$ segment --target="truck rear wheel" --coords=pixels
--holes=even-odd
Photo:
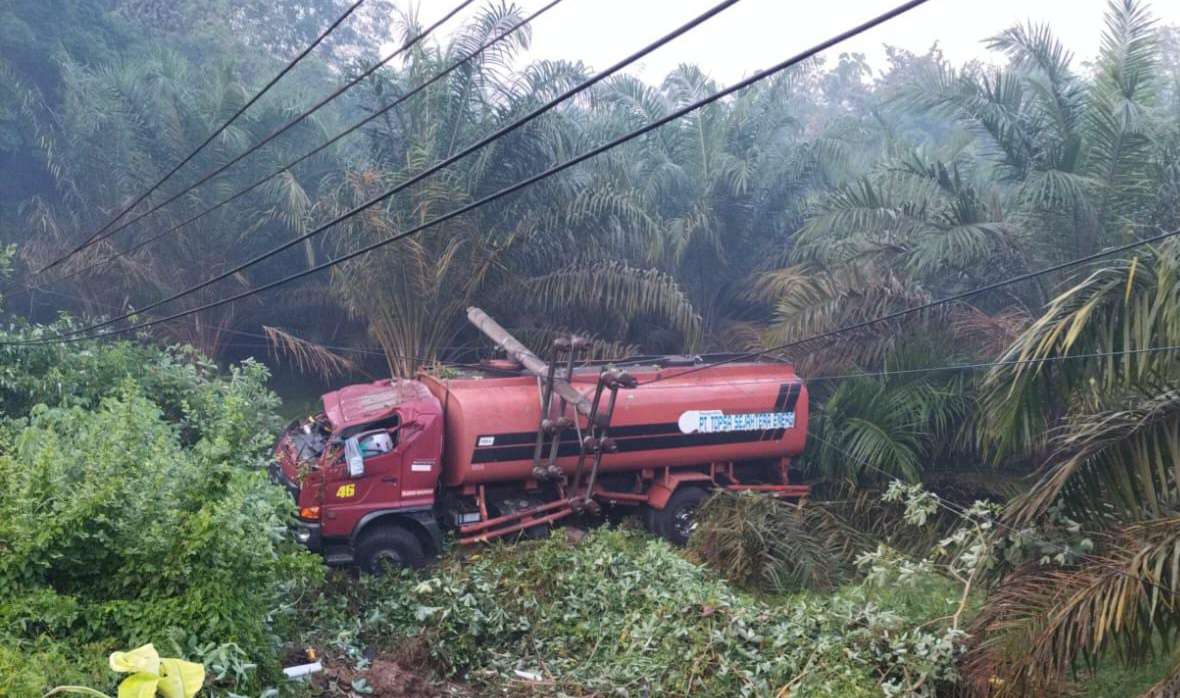
[[[425,558],[421,543],[413,533],[401,527],[385,525],[367,532],[363,535],[355,550],[356,563],[362,571],[375,575],[380,575],[389,568],[419,568],[424,564]]]
[[[647,504],[643,504],[641,508],[641,519],[647,531],[655,535],[662,535],[659,525],[659,517],[660,511]]]
[[[704,500],[708,498],[708,492],[700,487],[690,486],[682,486],[673,493],[662,510],[653,510],[652,517],[654,525],[653,531],[675,545],[682,546],[686,545],[696,524],[695,519],[696,511]]]

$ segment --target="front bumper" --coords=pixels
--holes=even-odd
[[[323,549],[323,541],[321,524],[313,523],[295,519],[291,526],[293,535],[296,540],[307,547],[312,553],[320,553]]]

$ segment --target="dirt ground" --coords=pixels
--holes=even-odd
[[[410,641],[395,649],[381,652],[372,658],[365,669],[354,668],[347,660],[324,658],[324,670],[313,677],[312,684],[319,696],[350,696],[360,698],[407,698],[411,697],[440,698],[454,697],[471,698],[477,695],[473,689],[463,684],[439,679],[430,667],[429,648],[421,641]]]
[[[366,669],[358,670],[345,666],[325,665],[325,671],[315,677],[313,684],[322,696],[371,696],[375,698],[398,698],[421,697],[426,698],[471,697],[476,694],[467,687],[460,684],[438,680],[432,677],[430,670],[416,671],[408,668],[399,661],[386,658],[377,658]]]

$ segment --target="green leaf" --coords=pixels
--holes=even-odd
[[[160,680],[157,675],[144,672],[131,675],[120,684],[118,691],[118,698],[155,698],[157,686]]]
[[[67,685],[57,687],[44,694],[43,698],[59,694],[72,693],[83,695],[94,696],[98,698],[111,698],[106,694],[91,688],[83,686],[75,686]]]
[[[123,673],[132,673],[141,672],[155,675],[159,675],[160,659],[153,645],[150,643],[127,652],[113,652],[109,658],[109,665],[113,671]]]
[[[174,658],[165,658],[161,660],[164,672],[159,685],[159,691],[166,698],[191,698],[199,691],[203,684],[205,676],[205,670],[203,665]]]

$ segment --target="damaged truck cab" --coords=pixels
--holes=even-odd
[[[323,395],[323,413],[290,424],[276,445],[272,475],[294,495],[298,509],[296,537],[314,552],[321,552],[330,564],[357,563],[368,570],[382,562],[415,567],[440,550],[442,535],[434,512],[444,428],[441,406],[421,382],[413,380],[385,380],[374,383],[349,386]]]
[[[468,370],[348,386],[324,395],[322,413],[290,424],[277,443],[271,476],[290,491],[297,505],[296,537],[331,564],[354,564],[376,573],[384,565],[417,566],[441,550],[444,529],[463,545],[510,536],[539,536],[564,517],[638,511],[650,531],[682,545],[692,532],[694,511],[712,490],[751,491],[788,499],[806,495],[808,487],[790,482],[789,463],[805,449],[808,409],[806,386],[788,362],[728,356],[651,356],[608,362],[574,359],[585,343],[573,336],[556,341],[550,363],[541,360],[481,311],[472,308],[468,317],[510,357]]]

